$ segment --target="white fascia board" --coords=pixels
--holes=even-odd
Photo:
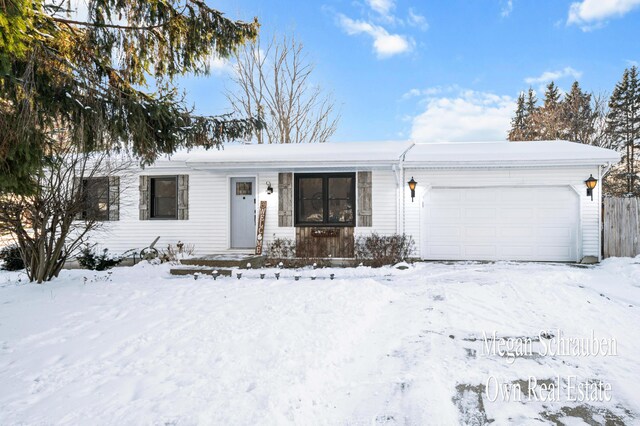
[[[593,159],[591,160],[582,159],[578,160],[546,161],[498,161],[488,162],[484,161],[480,162],[444,162],[432,163],[420,161],[410,162],[412,161],[404,161],[404,169],[414,168],[423,169],[448,169],[471,168],[545,168],[557,167],[578,166],[605,166],[611,163],[611,159]]]
[[[347,169],[351,170],[358,169],[370,169],[375,168],[384,169],[389,168],[398,163],[397,161],[389,162],[342,162],[338,161],[326,162],[315,162],[311,161],[307,162],[261,162],[249,163],[219,162],[214,163],[208,162],[198,162],[190,161],[186,163],[186,167],[193,169],[204,170],[272,170],[285,169],[289,170],[294,169],[304,170],[319,169]]]

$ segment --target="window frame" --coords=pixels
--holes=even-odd
[[[356,179],[356,172],[332,172],[328,173],[294,173],[294,227],[355,227],[356,222],[357,208]],[[329,212],[329,178],[351,178],[351,186],[350,190],[353,209],[352,221],[347,222],[328,222]],[[322,178],[322,190],[323,222],[303,222],[299,220],[300,202],[299,196],[300,184],[300,179],[305,179],[309,178]]]
[[[163,176],[149,176],[149,220],[178,220],[178,200],[179,196],[178,191],[178,175],[165,175]],[[156,206],[155,187],[154,183],[156,179],[165,180],[172,180],[175,185],[175,214],[171,216],[156,216],[155,209],[156,211]]]
[[[81,210],[80,217],[82,220],[100,222],[110,221],[110,207],[111,203],[110,194],[110,184],[108,176],[90,176],[81,178],[82,212]],[[106,198],[106,204],[107,208],[105,217],[97,217],[94,213],[93,218],[89,213],[90,209],[89,208],[89,192],[87,189],[90,180],[98,181],[102,181],[106,182],[106,189],[105,196],[100,198]],[[99,197],[94,203],[99,203],[100,199]],[[94,211],[98,212],[99,208]]]

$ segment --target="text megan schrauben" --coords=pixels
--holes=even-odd
[[[598,337],[593,330],[588,337],[567,337],[561,329],[549,331],[541,331],[537,337],[499,337],[496,331],[491,334],[483,333],[481,356],[500,356],[509,364],[513,364],[517,358],[560,357],[600,357],[617,356],[617,343],[615,338]],[[607,402],[611,400],[611,384],[600,380],[582,379],[576,375],[557,376],[543,379],[529,375],[527,380],[505,381],[490,375],[485,384],[487,401],[517,401],[522,402],[531,401],[552,402],[556,401],[581,402]]]

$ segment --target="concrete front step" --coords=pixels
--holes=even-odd
[[[264,256],[258,255],[247,255],[225,254],[220,254],[216,255],[209,255],[196,258],[180,260],[182,265],[197,266],[201,266],[213,268],[245,268],[248,263],[250,263],[252,268],[258,268],[264,266]]]

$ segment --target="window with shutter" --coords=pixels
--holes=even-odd
[[[189,216],[188,208],[189,206],[189,175],[177,175],[172,176],[140,176],[140,220],[158,219],[179,220],[188,220]]]

